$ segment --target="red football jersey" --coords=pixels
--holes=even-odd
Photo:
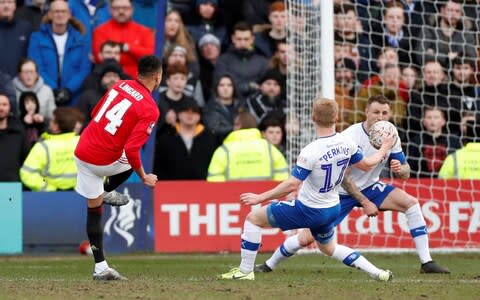
[[[159,117],[159,110],[149,90],[141,83],[135,80],[121,80],[110,89],[103,97],[95,107],[91,115],[91,121],[82,133],[75,151],[75,156],[86,162],[97,165],[108,165],[119,159],[124,151],[129,162],[133,169],[137,169],[141,166],[140,149],[147,141],[151,132]]]

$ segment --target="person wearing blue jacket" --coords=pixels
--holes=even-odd
[[[77,19],[82,23],[86,30],[86,36],[88,39],[91,46],[92,34],[93,30],[98,26],[109,20],[111,16],[109,8],[109,1],[105,0],[92,0],[88,1],[80,0],[67,0],[73,17]]]
[[[72,17],[67,2],[60,0],[54,0],[51,4],[48,12],[43,21],[40,30],[32,33],[29,44],[28,51],[28,57],[34,60],[38,66],[38,71],[44,80],[54,91],[57,106],[74,105],[76,102],[81,91],[82,83],[91,70],[91,64],[88,56],[90,52],[90,45],[85,35],[85,29],[79,21]]]

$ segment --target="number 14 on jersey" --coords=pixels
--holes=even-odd
[[[122,118],[128,109],[132,104],[128,99],[124,98],[119,102],[109,109],[110,104],[114,101],[117,96],[118,96],[119,92],[113,89],[111,89],[108,94],[107,98],[98,112],[94,119],[94,121],[98,123],[104,114],[109,123],[103,128],[108,132],[114,136],[123,121]]]

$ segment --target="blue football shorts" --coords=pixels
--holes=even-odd
[[[267,208],[267,214],[269,222],[272,227],[278,227],[284,231],[287,230],[303,228],[309,228],[316,240],[323,244],[328,243],[332,238],[334,234],[334,230],[335,226],[334,222],[338,217],[340,210],[340,204],[327,208],[312,208],[305,205],[300,201],[296,200],[294,201],[288,201],[272,202]]]
[[[395,188],[394,186],[380,182],[376,182],[376,183],[362,190],[361,193],[365,196],[379,208],[385,199]],[[340,195],[340,199],[341,209],[340,213],[337,219],[335,220],[334,225],[338,225],[350,212],[354,207],[362,207],[356,199],[349,195]]]

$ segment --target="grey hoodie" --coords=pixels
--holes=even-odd
[[[40,105],[39,112],[45,117],[51,119],[53,111],[56,107],[53,91],[49,86],[45,84],[43,80],[40,76],[35,84],[32,88],[27,88],[20,80],[17,75],[12,81],[14,87],[16,91],[17,108],[19,104],[20,95],[24,92],[28,91],[36,93]]]

